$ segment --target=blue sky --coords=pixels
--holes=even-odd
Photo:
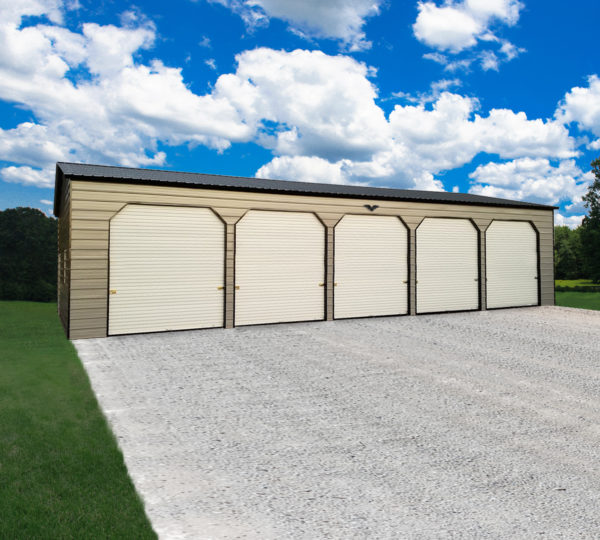
[[[367,0],[180,0],[134,4],[115,0],[0,0],[0,208],[29,205],[49,212],[56,160],[310,181],[467,192],[559,205],[556,223],[577,226],[585,212],[580,200],[591,180],[589,163],[600,155],[600,66],[596,36],[600,5],[596,0],[571,2],[512,0],[397,1]]]

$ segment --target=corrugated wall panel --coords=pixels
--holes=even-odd
[[[536,233],[530,223],[514,221],[494,221],[486,231],[487,287],[487,308],[493,308],[538,305],[538,262]]]
[[[161,206],[129,205],[112,219],[110,230],[110,257],[109,334],[118,334],[214,327],[223,326],[224,316],[224,223],[209,209]]]
[[[478,233],[472,222],[466,219],[450,219],[426,218],[418,227],[416,233],[416,277],[417,313],[421,313],[466,310],[474,310],[479,308],[479,288]]]
[[[408,237],[408,230],[398,217],[346,215],[335,228],[334,242],[335,248],[334,271],[334,314],[335,318],[378,316],[404,314],[408,313]]]
[[[325,282],[325,229],[314,214],[290,212],[250,211],[236,225],[236,244],[235,283],[238,288],[235,295],[235,325],[242,325],[324,319],[324,287],[319,285]]]

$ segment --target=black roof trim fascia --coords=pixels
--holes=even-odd
[[[166,185],[176,187],[180,186],[234,191],[314,196],[320,196],[413,202],[525,208],[551,210],[559,207],[469,194],[456,194],[448,192],[421,191],[415,190],[356,186],[275,180],[159,170],[92,165],[57,162],[56,169],[54,204],[54,214],[58,217],[60,210],[60,195],[65,179],[88,181],[99,181],[115,183],[129,183],[147,185]]]

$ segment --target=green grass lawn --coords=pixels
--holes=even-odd
[[[591,280],[583,279],[577,280],[555,280],[555,286],[560,287],[570,287],[568,288],[577,287],[589,287],[598,286],[598,284],[594,284]]]
[[[564,292],[556,291],[556,305],[570,307],[594,310],[600,310],[600,292]]]
[[[65,337],[56,312],[56,304],[21,302],[0,302],[0,538],[156,538],[126,470],[122,456],[95,399],[86,374],[72,345]]]

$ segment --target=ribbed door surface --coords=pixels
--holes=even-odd
[[[391,216],[367,216],[345,215],[335,228],[335,243],[334,278],[336,285],[334,289],[334,317],[339,318],[406,314],[408,310],[407,299],[408,288],[407,229],[399,218]]]
[[[325,245],[325,228],[313,213],[266,211],[250,211],[236,224],[235,297],[235,325],[242,325],[313,320],[320,320],[324,318]]]
[[[479,309],[478,256],[478,234],[473,224],[467,219],[425,218],[416,231],[416,245],[417,313],[469,310]]]
[[[210,209],[166,206],[129,205],[112,218],[110,226],[110,248],[109,335],[121,334],[224,326],[224,292],[218,288],[224,286],[224,224]]]
[[[514,221],[492,221],[486,232],[486,260],[487,294],[487,308],[493,308],[538,305],[538,272],[537,241],[536,234],[530,223]]]

